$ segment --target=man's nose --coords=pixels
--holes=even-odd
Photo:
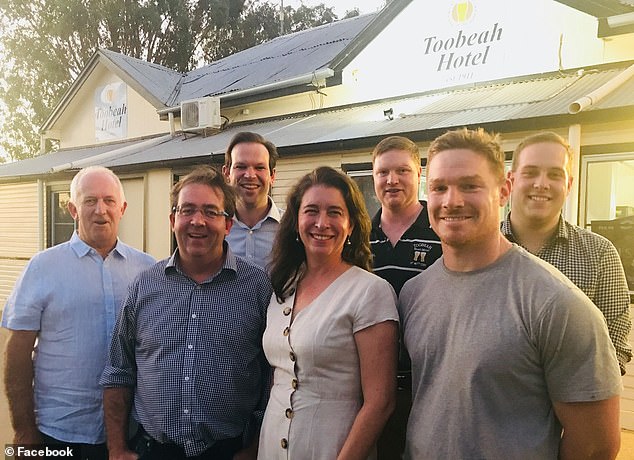
[[[456,187],[449,187],[444,195],[443,206],[451,208],[460,207],[464,206],[464,200],[462,192]]]
[[[534,178],[533,187],[537,188],[538,189],[546,189],[550,187],[550,184],[547,176],[546,173],[540,173]]]

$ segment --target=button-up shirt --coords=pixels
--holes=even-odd
[[[270,369],[262,351],[262,336],[266,323],[266,311],[273,291],[266,271],[235,256],[225,243],[226,258],[219,272],[202,283],[197,283],[183,273],[178,264],[178,251],[142,274],[132,285],[117,322],[108,361],[100,382],[105,387],[134,387],[134,417],[154,439],[162,443],[175,443],[182,447],[188,456],[197,455],[211,447],[215,441],[237,437],[244,434],[245,440],[259,427],[265,407]]]
[[[139,272],[155,263],[153,258],[118,241],[115,247],[105,259],[94,249],[81,240],[75,232],[70,240],[36,254],[27,265],[6,304],[1,326],[14,330],[39,331],[34,357],[34,393],[36,416],[39,430],[54,438],[67,442],[97,444],[105,441],[102,401],[102,389],[98,382],[105,365],[108,347],[117,314],[127,293],[128,285]]]
[[[631,327],[629,311],[629,297],[626,277],[617,250],[608,239],[567,222],[560,216],[555,234],[535,255],[553,265],[583,291],[602,312],[606,320],[610,336],[616,350],[621,372],[625,373],[625,364],[631,360],[632,350],[628,342],[628,337]],[[510,241],[521,245],[512,232],[510,212],[501,225],[502,232]]]
[[[234,253],[239,256],[243,257],[261,267],[265,268],[270,259],[270,255],[274,240],[279,224],[281,218],[282,212],[276,205],[270,197],[269,202],[270,207],[267,215],[252,227],[250,227],[238,219],[236,215],[233,218],[233,225],[226,239]]]

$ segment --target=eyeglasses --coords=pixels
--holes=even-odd
[[[174,206],[172,211],[184,217],[191,217],[200,212],[204,218],[212,220],[216,219],[220,217],[228,217],[228,215],[225,211],[221,211],[216,209],[212,207],[204,207],[200,208],[193,206]]]

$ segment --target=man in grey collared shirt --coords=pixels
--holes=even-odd
[[[237,192],[236,212],[232,229],[226,239],[234,253],[264,268],[268,262],[270,253],[282,213],[269,195],[270,189],[275,179],[275,167],[278,156],[276,146],[257,133],[249,132],[240,132],[233,137],[225,153],[224,175]]]

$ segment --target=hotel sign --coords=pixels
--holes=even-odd
[[[95,119],[95,135],[96,141],[107,141],[127,138],[128,109],[127,102],[127,88],[124,82],[115,82],[102,87],[97,88],[95,92],[95,107],[94,111]]]
[[[455,36],[451,36],[443,39],[436,36],[427,37],[423,40],[424,46],[424,55],[439,55],[438,64],[435,71],[448,70],[462,68],[466,68],[479,65],[485,65],[492,45],[490,44],[501,40],[503,31],[499,24],[495,23],[490,30],[486,30],[478,32],[474,32],[466,35],[461,28]]]
[[[369,94],[373,99],[440,89],[454,86],[574,68],[602,61],[603,44],[596,36],[596,19],[553,0],[413,0],[392,21],[350,64],[349,81],[354,82],[354,90],[363,95]]]

